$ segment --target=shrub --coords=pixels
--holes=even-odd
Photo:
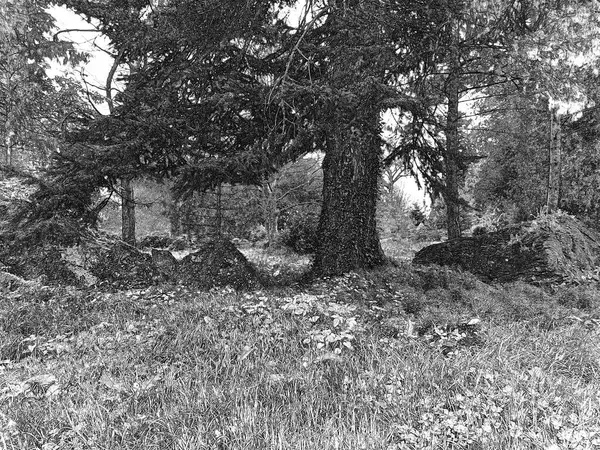
[[[282,244],[300,254],[315,253],[318,244],[317,233],[318,219],[316,215],[307,213],[299,213],[289,217],[286,223],[286,227],[280,235],[279,240]]]
[[[415,202],[412,207],[411,211],[410,212],[410,216],[412,220],[414,225],[418,226],[426,221],[426,216],[421,207]]]
[[[472,230],[472,235],[475,236],[480,236],[484,235],[488,233],[488,231],[486,227],[482,225],[477,225],[479,226],[475,226]]]

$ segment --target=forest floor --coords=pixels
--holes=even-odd
[[[307,286],[299,283],[250,292],[222,289],[203,292],[167,285],[141,290],[108,292],[27,285],[5,295],[0,304],[0,449],[548,449],[600,449],[600,291],[592,286],[558,286],[543,289],[523,283],[488,285],[467,274],[441,268],[415,268],[401,261],[395,266],[320,280]],[[309,262],[309,258],[251,251],[248,256],[266,273],[301,272]]]

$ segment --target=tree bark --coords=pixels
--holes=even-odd
[[[361,268],[370,268],[384,263],[384,256],[380,245],[375,216],[378,191],[377,183],[380,171],[381,145],[377,131],[379,127],[379,112],[374,109],[350,122],[347,118],[337,117],[330,126],[323,163],[323,201],[318,230],[318,244],[312,271],[317,275],[335,275]],[[359,130],[348,123],[356,123],[362,125]]]
[[[133,246],[136,246],[135,225],[135,207],[133,187],[131,183],[131,178],[126,175],[121,178],[121,188],[122,202],[121,206],[122,218],[122,225],[121,232],[123,241]],[[117,69],[123,58],[124,50],[122,50],[115,57],[112,65],[107,76],[105,88],[105,93],[110,115],[114,115],[114,103],[112,93],[112,85]],[[130,69],[133,67],[130,63]]]
[[[267,217],[266,222],[267,239],[269,247],[274,246],[277,236],[278,231],[277,228],[277,223],[278,217],[275,211],[271,211]]]
[[[7,124],[6,130],[5,145],[5,165],[8,167],[12,167],[12,137],[10,129]]]
[[[555,210],[559,207],[560,199],[561,169],[561,138],[560,119],[557,108],[552,108],[550,115],[550,136],[548,160],[548,175],[547,198],[547,212],[549,213]]]
[[[274,245],[278,230],[277,227],[278,217],[279,215],[276,194],[273,184],[277,183],[275,182],[264,181],[261,187],[261,197],[262,209],[267,236],[268,246],[270,247]]]
[[[181,215],[180,206],[178,202],[172,200],[172,202],[169,207],[169,214],[170,230],[171,236],[176,236],[180,235],[182,231],[181,220]]]
[[[223,235],[223,222],[222,199],[222,185],[223,184],[219,183],[216,190],[216,234],[218,239],[221,239]]]
[[[272,205],[267,211],[266,222],[266,226],[268,245],[272,247],[275,243],[278,231],[278,214],[276,205]]]
[[[4,158],[4,163],[7,167],[11,167],[13,162],[12,159],[13,131],[10,118],[13,113],[14,103],[11,92],[13,91],[11,76],[7,73],[2,81],[5,86],[6,95],[4,102],[2,114],[5,118],[4,129],[4,139],[3,146],[5,147]]]
[[[135,246],[136,244],[136,234],[135,229],[136,225],[135,214],[135,206],[133,189],[130,178],[125,178],[121,179],[122,211],[122,240],[130,245]]]
[[[448,239],[452,239],[461,237],[459,192],[459,175],[458,160],[460,156],[459,151],[459,135],[458,131],[459,121],[459,105],[460,71],[459,54],[456,40],[454,37],[457,32],[455,23],[452,28],[451,33],[454,42],[451,47],[451,57],[450,71],[447,82],[447,97],[448,101],[447,112],[446,135],[446,152],[445,156],[446,188],[443,194],[446,205],[446,221],[447,225]]]

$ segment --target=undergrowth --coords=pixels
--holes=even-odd
[[[282,286],[246,293],[225,289],[202,292],[175,286],[112,293],[26,286],[6,294],[0,304],[0,448],[5,449],[441,449],[600,449],[600,399],[599,292],[592,286],[559,286],[547,290],[521,283],[491,286],[467,274],[441,268],[416,268],[401,263],[395,267],[319,280],[310,285]],[[295,268],[285,269],[285,254],[263,262],[282,272],[299,270],[304,261],[294,260]]]

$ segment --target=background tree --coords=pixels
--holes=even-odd
[[[3,19],[0,25],[0,145],[2,151],[2,163],[6,166],[14,166],[26,169],[38,169],[46,166],[53,152],[57,150],[61,129],[65,119],[85,108],[80,97],[80,86],[71,79],[64,77],[51,78],[48,74],[51,59],[56,64],[76,64],[84,59],[84,55],[75,51],[73,46],[63,41],[51,39],[54,20],[46,10],[47,2],[38,0],[20,0],[3,3],[1,14]]]
[[[266,230],[268,245],[274,244],[280,230],[290,219],[294,214],[304,214],[317,216],[321,206],[323,181],[320,158],[302,158],[294,162],[287,164],[260,186],[257,191],[261,212],[262,219]]]
[[[15,204],[10,216],[9,241],[18,245],[26,241],[38,245],[41,241],[70,242],[76,239],[82,219],[93,221],[95,195],[102,176],[95,173],[69,171],[58,176],[49,163],[53,159],[66,157],[71,151],[64,141],[65,137],[77,128],[77,122],[91,112],[84,100],[79,83],[67,77],[51,76],[50,63],[60,69],[61,64],[70,67],[84,60],[85,56],[75,50],[72,44],[53,37],[54,20],[47,10],[48,2],[37,0],[19,0],[11,2],[3,2],[0,26],[0,142],[3,156],[3,173],[23,177],[27,183],[35,185],[37,189],[28,200],[23,199]]]
[[[475,126],[490,112],[484,99],[492,97],[523,96],[523,86],[535,79],[537,95],[550,92],[555,100],[560,92],[573,96],[573,86],[563,82],[569,72],[563,70],[572,56],[589,50],[596,32],[592,5],[579,2],[563,2],[556,4],[532,1],[507,2],[503,1],[470,2],[466,1],[441,0],[430,4],[431,10],[424,14],[439,32],[428,40],[429,52],[423,52],[423,64],[408,80],[416,92],[435,92],[440,101],[432,103],[423,117],[405,116],[400,122],[404,131],[390,158],[401,156],[414,167],[419,167],[428,188],[434,195],[441,194],[446,205],[448,238],[460,236],[460,209],[468,208],[468,203],[459,195],[467,166],[480,157],[469,150],[466,134],[475,121]],[[585,38],[573,34],[585,27]],[[562,64],[555,66],[561,58]]]
[[[486,126],[472,133],[471,137],[488,157],[482,162],[477,175],[478,180],[473,187],[474,206],[480,210],[489,212],[499,210],[504,212],[508,222],[517,222],[530,219],[537,214],[547,200],[547,152],[549,136],[549,119],[546,103],[542,100],[534,102],[526,98],[512,97],[502,105],[496,104],[496,111],[489,116]]]
[[[480,109],[487,112],[487,117],[472,128],[471,140],[481,154],[489,154],[488,160],[482,163],[474,193],[477,206],[486,205],[488,209],[496,209],[507,216],[509,221],[523,220],[533,217],[543,206],[549,209],[566,205],[560,200],[566,185],[571,185],[576,177],[573,172],[568,173],[565,169],[575,167],[564,159],[560,164],[561,154],[569,158],[573,153],[567,147],[573,147],[572,114],[564,114],[567,108],[575,111],[594,104],[593,96],[588,87],[593,85],[593,71],[599,58],[593,46],[599,35],[598,20],[592,5],[565,2],[561,8],[547,10],[539,25],[515,41],[513,61],[521,74],[517,89],[508,90],[503,86],[495,86],[488,89],[489,96],[480,99]],[[556,113],[560,108],[562,117]]]
[[[322,184],[322,175],[319,158],[307,157],[287,164],[258,186],[223,185],[221,191],[222,222],[223,233],[231,237],[250,238],[260,226],[264,231],[264,236],[258,236],[266,239],[269,245],[275,242],[278,234],[295,215],[311,215],[318,216],[321,202]],[[215,212],[217,205],[217,192],[214,190],[196,194],[178,205],[177,217],[183,222],[179,228],[183,231],[194,235],[213,234],[216,227]]]
[[[565,117],[565,123],[563,129],[563,155],[561,193],[561,208],[577,216],[596,229],[600,229],[600,120],[598,102],[593,105],[584,109],[579,117],[569,120],[569,116]],[[591,77],[590,82],[597,83],[596,77]]]

